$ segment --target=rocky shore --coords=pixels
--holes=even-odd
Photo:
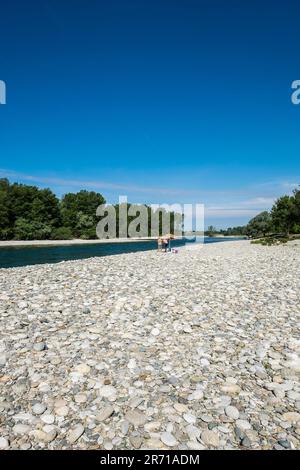
[[[181,249],[177,255],[150,251],[59,263],[0,270],[0,449],[248,449],[300,449],[300,337],[299,332],[300,246],[296,243],[272,247],[251,245],[247,240],[223,243],[210,244],[191,250]]]

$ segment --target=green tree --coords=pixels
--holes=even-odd
[[[98,219],[96,216],[96,210],[98,206],[105,203],[105,199],[101,194],[91,191],[83,190],[77,193],[69,193],[63,196],[61,203],[61,211],[62,225],[71,229],[73,236],[79,236],[83,235],[87,228],[96,230],[96,226]],[[96,231],[95,236],[96,238]]]
[[[31,221],[24,218],[18,218],[15,223],[14,229],[14,233],[15,239],[22,240],[40,240],[47,239],[51,238],[52,228],[51,226],[41,222],[37,221]]]
[[[288,236],[292,227],[296,223],[295,208],[295,200],[294,196],[286,196],[279,197],[275,203],[272,208],[271,215],[273,224],[276,230],[282,231]]]
[[[292,231],[295,233],[300,233],[300,191],[299,189],[295,189],[293,193],[294,197],[293,209],[293,224]]]
[[[56,240],[69,240],[73,238],[72,231],[67,227],[59,227],[53,229],[51,235],[51,239]]]
[[[209,227],[208,225],[207,233],[209,237],[212,237],[217,231],[217,230],[214,226],[210,225]]]
[[[42,223],[46,223],[54,227],[58,227],[60,223],[60,213],[59,200],[50,189],[43,189],[39,190],[35,198],[33,199],[31,209],[31,219]]]
[[[11,238],[12,234],[12,230],[10,224],[9,201],[8,190],[9,192],[9,183],[7,179],[0,179],[0,239],[7,239]]]
[[[272,219],[270,213],[267,211],[263,211],[253,218],[251,219],[247,225],[246,231],[248,235],[255,237],[262,236],[266,236],[266,234],[270,232],[272,227]]]

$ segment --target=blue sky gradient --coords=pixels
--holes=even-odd
[[[289,192],[300,183],[300,107],[291,103],[291,82],[300,78],[299,55],[300,42],[299,1],[280,2],[203,0],[101,1],[65,0],[13,1],[1,5],[0,26],[0,78],[7,84],[7,104],[0,107],[0,174],[13,180],[51,187],[58,195],[83,188],[99,190],[109,202],[116,202],[120,194],[127,194],[129,201],[152,203],[197,202],[206,204],[206,225],[212,223],[220,227],[241,224],[260,211],[269,208],[276,197]]]

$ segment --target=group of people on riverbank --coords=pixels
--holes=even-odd
[[[173,249],[171,249],[171,240],[174,239],[174,236],[170,234],[170,235],[165,236],[163,237],[159,237],[157,241],[158,247],[158,251],[161,252],[168,252],[173,251]],[[174,250],[175,251],[175,248]],[[176,251],[177,253],[177,250]]]
[[[158,238],[158,242],[157,240],[158,246],[158,251],[161,252],[167,252],[169,248],[170,240],[171,239],[163,238]]]

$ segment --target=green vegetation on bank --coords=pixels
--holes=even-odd
[[[57,240],[77,238],[88,239],[96,239],[96,226],[100,218],[96,216],[96,208],[100,205],[105,203],[105,198],[100,194],[93,191],[82,190],[76,193],[66,193],[61,200],[49,189],[40,189],[34,186],[9,182],[7,179],[0,179],[0,240],[33,240],[52,239]],[[270,212],[265,211],[252,218],[246,226],[231,227],[225,230],[217,230],[210,225],[204,235],[213,236],[218,234],[226,236],[245,236],[253,238],[266,238],[265,244],[271,244],[270,238],[277,234],[287,238],[290,234],[300,234],[300,189],[295,189],[292,196],[282,196],[275,203]],[[152,209],[148,206],[149,216],[148,236],[150,233],[151,218],[153,214]],[[171,223],[171,233],[174,227],[175,214],[171,211],[170,215]],[[117,235],[119,226],[119,206],[116,204],[117,224]],[[137,216],[128,216],[128,224],[133,220]],[[160,216],[159,226],[161,235],[162,227],[162,221]],[[127,209],[132,205],[128,204]]]
[[[97,239],[96,227],[101,217],[96,217],[96,210],[98,206],[106,202],[102,195],[93,191],[82,190],[76,193],[66,193],[61,200],[49,189],[40,189],[34,186],[9,182],[7,179],[0,179],[0,240],[42,240],[46,239],[63,240],[76,238],[89,239]],[[150,236],[151,224],[151,217],[154,213],[151,208],[147,206],[148,214],[148,232]],[[117,235],[119,232],[119,205],[115,205],[116,213],[116,223]],[[169,213],[171,228],[171,232],[174,228],[175,220],[174,211]],[[159,233],[162,234],[162,218],[160,209],[159,224]],[[128,225],[136,216],[128,216]],[[129,211],[131,204],[127,204],[125,208]]]
[[[264,211],[260,213],[250,220],[246,226],[240,226],[218,231],[213,227],[209,226],[205,234],[209,236],[213,236],[219,234],[226,236],[245,236],[253,238],[257,238],[262,237],[266,239],[265,244],[272,244],[271,239],[275,238],[274,244],[275,243],[285,239],[288,240],[289,234],[300,234],[300,189],[295,189],[292,196],[283,196],[276,200],[270,212]],[[281,235],[281,238],[275,237],[273,235]]]

